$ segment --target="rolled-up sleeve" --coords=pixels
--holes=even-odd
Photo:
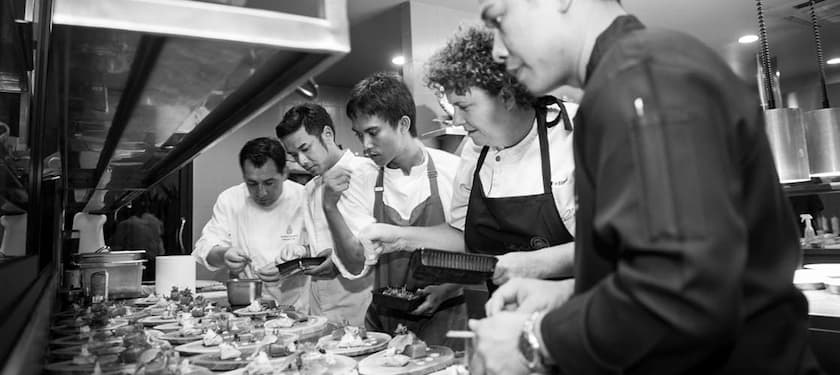
[[[201,237],[196,242],[192,255],[198,263],[202,265],[211,271],[215,271],[221,268],[210,265],[207,261],[207,257],[211,249],[217,246],[231,247],[231,232],[232,216],[234,211],[230,203],[222,193],[217,199],[213,207],[213,212],[211,218],[205,225],[202,231]]]
[[[352,173],[348,189],[343,192],[341,197],[337,204],[337,207],[350,231],[356,236],[366,227],[376,222],[373,212],[374,198],[374,187],[378,171],[368,166],[356,166]],[[349,272],[334,250],[330,256],[335,266],[344,277],[350,279],[356,279],[364,276],[366,272],[356,275]]]
[[[469,138],[464,145],[460,158],[460,162],[457,169],[453,185],[453,192],[451,202],[449,225],[456,229],[463,231],[464,230],[470,195],[472,187],[474,173],[481,148],[474,143]]]
[[[657,353],[698,353],[731,342],[738,329],[742,276],[746,261],[747,229],[741,213],[741,186],[737,170],[741,161],[735,159],[727,136],[737,125],[726,118],[728,112],[711,78],[686,73],[677,68],[640,62],[624,69],[603,86],[587,92],[587,108],[581,108],[585,117],[579,132],[579,161],[577,175],[596,182],[588,207],[581,206],[581,210],[591,210],[595,247],[609,247],[609,253],[617,254],[615,270],[592,287],[571,298],[566,304],[548,313],[540,325],[547,349],[564,374],[618,373]]]

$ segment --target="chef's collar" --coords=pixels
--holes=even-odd
[[[608,28],[603,31],[597,38],[588,62],[586,70],[586,81],[588,81],[591,75],[597,67],[600,61],[606,53],[617,41],[631,32],[646,28],[634,15],[623,15],[615,18]]]

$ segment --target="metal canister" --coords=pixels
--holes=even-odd
[[[81,270],[77,269],[69,269],[64,271],[64,275],[63,284],[64,288],[72,290],[77,289],[82,289],[81,274]]]

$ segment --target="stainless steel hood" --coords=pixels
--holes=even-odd
[[[66,117],[69,184],[86,212],[110,211],[120,206],[185,164],[222,137],[250,120],[349,52],[349,34],[345,0],[298,0],[302,8],[315,9],[314,15],[302,15],[194,1],[153,0],[54,0],[51,58],[55,78],[60,80]]]

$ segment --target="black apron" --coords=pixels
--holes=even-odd
[[[366,318],[367,329],[393,334],[399,324],[403,324],[429,345],[444,345],[460,351],[463,347],[463,340],[445,338],[446,332],[452,329],[466,329],[466,308],[463,295],[459,293],[457,297],[444,301],[432,316],[420,316],[378,307],[373,301],[369,306]],[[437,182],[437,172],[431,156],[427,153],[427,168],[430,187],[430,197],[414,208],[408,220],[402,219],[398,212],[383,203],[384,179],[384,168],[380,168],[375,188],[374,216],[378,222],[400,226],[433,226],[445,223],[444,209],[440,197]],[[400,288],[407,284],[420,288],[431,285],[412,279],[409,274],[409,260],[411,253],[405,251],[382,254],[374,271],[375,276],[374,290],[387,286]]]
[[[572,242],[574,238],[566,228],[556,206],[551,187],[551,177],[550,154],[548,143],[547,128],[556,124],[562,117],[566,131],[571,131],[571,125],[564,106],[554,98],[550,101],[541,100],[536,107],[537,130],[539,141],[542,171],[543,193],[523,196],[490,198],[485,195],[480,176],[480,171],[490,147],[483,147],[475,168],[465,221],[464,236],[467,249],[471,252],[496,256],[519,251],[531,251]],[[560,104],[561,112],[558,118],[547,124],[547,106],[553,103]],[[492,293],[497,287],[488,281],[488,290]]]

